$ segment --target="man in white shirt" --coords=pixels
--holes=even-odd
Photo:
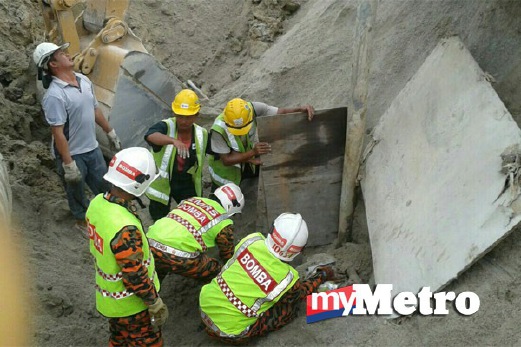
[[[50,125],[53,138],[53,150],[56,156],[57,170],[64,185],[70,210],[76,220],[76,227],[86,233],[85,214],[89,204],[89,200],[84,193],[86,183],[95,195],[108,190],[108,184],[103,180],[103,176],[108,170],[100,148],[96,139],[95,129],[97,124],[104,130],[115,150],[121,150],[121,142],[98,106],[98,102],[94,94],[93,85],[87,77],[74,71],[74,63],[65,50],[69,47],[69,42],[59,46],[49,42],[45,42],[38,45],[33,54],[33,58],[44,86],[47,90],[42,101],[42,105],[47,123]]]

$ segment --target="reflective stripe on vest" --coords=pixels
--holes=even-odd
[[[125,290],[117,292],[110,292],[106,290],[100,288],[99,285],[95,284],[95,288],[102,296],[106,297],[110,297],[116,299],[122,299],[134,295],[134,293],[129,292]],[[99,275],[105,280],[110,282],[114,282],[121,281],[123,276],[122,277],[122,272],[115,274],[107,274],[103,272],[100,268],[96,266],[96,270]],[[149,255],[148,259],[141,263],[147,268],[147,271],[151,263],[151,259],[153,256],[149,248]],[[153,282],[156,273],[154,272],[150,280]]]
[[[198,144],[200,148],[204,150],[204,134],[202,130],[203,128],[199,126],[195,125],[195,130],[196,144]],[[199,154],[198,156],[198,162],[200,161]]]
[[[117,300],[132,296],[134,293],[129,292],[125,290],[118,292],[110,292],[106,290],[100,289],[99,285],[95,284],[95,289],[104,297],[109,297]],[[153,281],[155,276],[155,272],[154,271],[154,276],[151,277],[150,280]]]
[[[169,201],[169,195],[165,194],[164,194],[153,188],[149,187],[147,190],[147,194],[149,194],[153,196],[162,200]]]
[[[174,148],[174,144],[166,145],[160,164],[158,168],[160,177],[165,179],[169,179],[168,165]],[[165,194],[154,188],[149,186],[147,189],[147,193],[161,200],[165,201],[169,201],[170,198],[168,194]],[[172,138],[175,138],[176,124],[172,119],[162,120],[167,124],[169,131],[167,135]]]
[[[252,307],[253,312],[257,312],[263,304],[267,302],[272,301],[285,290],[292,281],[294,277],[293,273],[290,271],[286,277],[269,293],[266,297],[257,299],[253,306]]]
[[[198,230],[189,222],[183,218],[175,214],[169,213],[166,217],[170,218],[179,223],[189,231],[202,248],[203,252],[207,251],[207,247],[206,245],[202,239],[202,236],[199,230]]]
[[[215,181],[221,185],[224,185],[230,183],[236,183],[234,182],[226,179],[220,176],[216,173],[215,172],[211,166],[208,167],[208,168],[211,178]]]
[[[197,257],[201,254],[198,252],[188,252],[182,251],[172,247],[165,245],[164,244],[152,239],[149,239],[149,245],[165,253],[177,256],[177,257],[186,258],[192,259]]]
[[[250,318],[257,317],[256,311],[246,305],[237,297],[235,295],[226,282],[219,274],[217,277],[217,282],[220,288],[223,293],[232,304],[241,312],[245,315]]]
[[[110,274],[104,273],[96,264],[96,270],[99,275],[104,279],[111,282],[115,282],[122,279],[122,272],[118,272],[117,274]],[[143,262],[142,263],[147,269],[151,262],[150,260],[152,256],[149,249],[149,258]]]
[[[98,284],[95,284],[95,289],[104,297],[109,297],[117,300],[132,296],[135,294],[130,292],[126,290],[121,291],[117,292],[110,292],[106,290],[100,288]],[[155,271],[153,275],[150,279],[153,283],[155,276]]]
[[[173,144],[168,144],[170,145],[167,145],[161,161],[161,164],[159,168],[159,172],[161,177],[167,178],[169,177],[168,166],[170,159],[171,158],[174,146]],[[175,137],[176,128],[176,124],[172,119],[168,119],[164,121],[168,124],[169,130],[168,136],[171,138]]]

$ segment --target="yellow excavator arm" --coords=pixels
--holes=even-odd
[[[87,1],[83,0],[40,0],[41,7],[47,34],[49,39],[54,42],[60,40],[70,43],[69,52],[72,56],[85,55],[81,47],[85,46],[85,42],[81,43],[87,38],[91,41],[93,35],[100,36],[100,40],[105,43],[111,43],[127,34],[128,27],[121,19],[125,18],[129,3],[129,0],[93,0]],[[137,46],[146,52],[146,48]],[[112,23],[108,23],[109,19]]]
[[[132,31],[124,20],[129,4],[128,0],[40,0],[46,31],[47,40],[57,43],[70,42],[68,52],[74,61],[76,71],[88,76],[93,83],[96,96],[105,115],[116,130],[124,147],[145,145],[143,135],[150,125],[170,115],[170,105],[175,95],[182,87],[182,83],[151,56],[147,51],[142,42]],[[98,128],[98,140],[105,155],[111,157],[108,142],[102,131]]]

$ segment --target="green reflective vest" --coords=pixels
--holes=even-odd
[[[169,250],[166,248],[163,249],[162,245],[170,247],[180,251],[189,252],[204,252],[208,248],[215,247],[215,238],[220,231],[227,226],[233,224],[233,222],[222,206],[214,200],[206,198],[194,197],[189,199],[184,200],[165,217],[158,220],[148,229],[147,236],[150,240],[151,245],[162,250]],[[161,245],[156,245],[158,241]]]
[[[127,291],[123,283],[121,269],[117,263],[110,244],[116,233],[126,226],[132,225],[137,227],[141,232],[143,244],[143,263],[148,269],[148,277],[152,280],[157,291],[161,288],[155,272],[154,259],[150,254],[148,242],[143,230],[140,220],[121,205],[107,201],[101,193],[91,201],[86,214],[90,239],[90,251],[95,260],[96,280],[96,307],[101,314],[107,317],[126,317],[140,312],[148,308],[141,298],[134,294]]]
[[[151,150],[153,156],[160,175],[149,187],[146,192],[146,196],[150,199],[161,203],[167,205],[169,201],[170,193],[170,178],[172,175],[177,148],[171,144],[162,147],[158,153]],[[208,137],[207,130],[194,123],[197,161],[195,165],[189,172],[192,176],[197,196],[202,196],[202,177],[205,153]],[[169,137],[177,139],[176,118],[170,118],[162,121],[166,123],[168,128],[167,133]]]
[[[222,336],[238,337],[246,333],[248,328],[267,310],[273,306],[295,283],[299,278],[298,273],[294,268],[278,259],[270,253],[265,243],[265,239],[261,233],[253,233],[244,238],[236,247],[234,255],[223,267],[220,274],[208,284],[202,287],[200,294],[200,305],[202,318],[206,325]]]
[[[247,135],[245,146],[240,136],[232,135],[227,129],[227,127],[224,121],[224,114],[220,114],[215,120],[211,129],[212,130],[218,133],[224,138],[230,149],[236,152],[244,153],[254,148],[253,139],[255,135],[257,127],[256,120],[254,120],[253,124]],[[241,180],[241,164],[237,164],[229,166],[223,164],[222,160],[216,159],[213,155],[209,155],[209,170],[212,180],[215,185],[220,186],[230,183],[240,184]],[[247,104],[254,110],[253,105],[249,103]],[[253,164],[251,169],[254,169]]]

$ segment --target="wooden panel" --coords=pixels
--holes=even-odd
[[[263,163],[260,182],[259,195],[265,197],[259,200],[259,218],[270,224],[280,213],[287,212],[300,213],[308,224],[309,232],[308,246],[322,245],[331,243],[336,239],[338,230],[338,214],[346,129],[347,107],[318,111],[310,123],[303,114],[282,115],[259,118],[259,141],[268,142],[272,145],[272,154],[262,156]],[[265,207],[260,203],[264,199]]]

